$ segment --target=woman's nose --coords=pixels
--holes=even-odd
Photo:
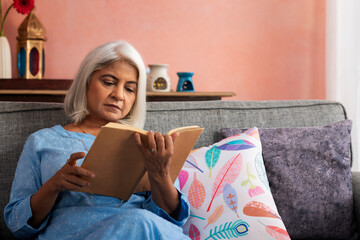
[[[119,86],[117,86],[117,87],[113,89],[112,96],[114,98],[118,101],[122,101],[124,98],[124,91],[123,87]]]

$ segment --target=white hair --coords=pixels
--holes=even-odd
[[[118,122],[140,128],[143,128],[145,122],[146,110],[146,72],[144,63],[140,55],[134,47],[125,41],[118,41],[110,42],[99,46],[90,52],[83,61],[69,90],[64,99],[64,110],[68,117],[76,124],[82,121],[88,113],[87,108],[87,99],[86,94],[92,75],[94,72],[103,68],[116,61],[122,61],[131,65],[137,69],[138,74],[138,78],[136,99],[132,108],[127,116],[119,120]]]

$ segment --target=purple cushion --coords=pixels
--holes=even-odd
[[[355,218],[353,207],[353,197],[350,161],[351,157],[350,142],[350,135],[352,123],[349,119],[323,127],[299,127],[293,128],[259,129],[261,142],[263,147],[263,158],[272,193],[288,232],[292,239],[351,239],[357,237]],[[224,138],[241,133],[242,129],[223,128],[221,133]]]

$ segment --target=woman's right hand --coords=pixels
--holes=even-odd
[[[93,172],[77,166],[76,163],[77,160],[85,157],[85,153],[81,152],[77,152],[72,154],[65,165],[61,169],[56,172],[54,176],[47,181],[35,194],[31,196],[30,201],[32,212],[32,216],[28,222],[33,228],[38,228],[46,218],[50,212],[54,205],[57,197],[59,193],[66,190],[73,191],[80,190],[81,188],[89,185],[89,182],[82,177],[94,178],[96,176]]]
[[[79,191],[83,187],[87,187],[90,183],[84,178],[94,178],[95,174],[91,171],[77,166],[76,161],[85,157],[85,153],[83,152],[72,153],[66,164],[59,170],[56,173],[49,181],[50,185],[54,191],[58,193],[66,190],[73,191]]]

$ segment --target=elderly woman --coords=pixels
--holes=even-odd
[[[9,203],[5,209],[5,219],[8,227],[18,238],[57,239],[187,239],[181,228],[189,216],[189,205],[184,195],[173,184],[170,178],[169,169],[175,136],[168,136],[150,131],[148,135],[148,148],[143,145],[138,135],[133,135],[146,160],[145,165],[148,171],[152,191],[136,193],[127,201],[112,197],[80,192],[81,188],[90,184],[84,177],[97,178],[93,172],[80,167],[84,157],[93,143],[102,126],[110,122],[118,122],[142,128],[145,120],[146,107],[146,76],[144,64],[140,55],[131,45],[123,41],[117,41],[102,45],[90,52],[83,62],[65,99],[64,105],[65,111],[71,120],[70,124],[63,126],[57,125],[53,127],[40,130],[30,135],[26,142],[17,167]]]

